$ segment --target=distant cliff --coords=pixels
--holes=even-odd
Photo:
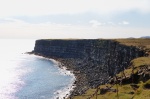
[[[101,84],[106,83],[109,79],[109,77],[113,76],[117,73],[126,68],[129,64],[131,60],[137,57],[143,56],[145,55],[144,51],[141,50],[133,46],[127,46],[120,44],[116,41],[112,40],[98,40],[100,39],[92,40],[87,40],[85,39],[81,40],[37,40],[35,46],[33,53],[44,56],[45,57],[57,59],[64,65],[70,69],[74,70],[74,72],[78,80],[74,83],[78,86],[73,94],[81,94],[86,90],[91,87],[96,87]]]

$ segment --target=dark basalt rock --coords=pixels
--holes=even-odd
[[[111,40],[102,40],[97,39],[93,40],[37,40],[35,46],[34,50],[32,53],[39,55],[50,58],[53,58],[59,61],[65,66],[69,69],[73,70],[76,77],[77,78],[76,85],[77,86],[72,94],[74,95],[77,94],[81,94],[85,92],[88,88],[96,87],[109,81],[110,76],[114,76],[117,73],[126,68],[129,64],[131,60],[137,57],[143,56],[145,55],[144,51],[132,46],[128,46],[122,45],[115,41]]]

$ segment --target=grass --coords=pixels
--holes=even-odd
[[[133,98],[133,94],[129,94],[133,92],[134,92],[134,91],[129,84],[127,85],[122,86],[118,85],[118,88],[119,92],[118,93],[119,99],[131,99],[132,96]],[[100,93],[100,90],[98,93],[97,99],[117,99],[117,93],[115,92],[108,92],[102,95],[98,94]],[[79,96],[76,96],[72,98],[74,99],[86,99],[97,90],[95,89],[90,89],[86,92],[87,93]],[[102,87],[110,86],[108,85],[103,85],[99,87],[103,88]],[[95,96],[90,99],[96,99],[96,96]],[[111,88],[116,89],[116,85]]]
[[[130,84],[122,85],[124,86],[118,85],[118,91],[119,89],[118,93],[118,97],[117,98],[117,93],[115,92],[108,92],[102,95],[98,94],[100,93],[100,90],[98,93],[97,99],[150,99],[150,91],[149,89],[145,89],[144,85],[148,84],[150,83],[150,79],[149,81],[145,83],[141,83],[137,84],[139,85],[139,88],[136,90],[133,89]],[[76,96],[72,98],[74,99],[86,99],[96,91],[96,89],[90,89],[86,92],[87,93],[79,96]],[[109,85],[101,85],[100,87],[103,88],[101,87],[111,86]],[[89,99],[96,99],[96,96],[93,97]],[[116,87],[116,85],[111,88],[114,88],[115,90]]]
[[[130,68],[125,70],[124,69],[124,73],[126,77],[129,77],[132,73],[132,69]],[[117,74],[118,77],[121,77],[123,74],[123,72],[119,72],[121,73]],[[135,71],[134,72],[135,74]]]
[[[150,57],[138,57],[140,58],[133,59],[131,62],[132,65],[136,68],[140,66],[149,65],[150,65]]]
[[[133,73],[136,74],[137,72],[140,68],[141,67],[146,66],[150,66],[150,57],[141,57],[134,59],[131,61],[131,65],[127,68],[129,69],[124,70],[124,74],[128,77],[132,74],[132,68],[134,67]],[[120,77],[122,76],[122,72],[121,72],[118,74],[116,75]]]
[[[114,40],[120,42],[120,44],[123,44],[129,46],[143,47],[146,49],[150,49],[150,39],[116,39]]]

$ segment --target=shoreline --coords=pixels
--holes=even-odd
[[[25,54],[33,55],[43,58],[44,58],[51,61],[55,64],[57,64],[54,66],[57,66],[60,70],[59,69],[60,73],[64,73],[64,75],[72,76],[73,78],[72,77],[72,82],[67,86],[64,88],[60,90],[57,90],[55,93],[56,96],[54,96],[54,99],[65,99],[75,96],[71,94],[74,93],[75,90],[73,89],[77,88],[78,90],[78,86],[76,86],[77,79],[78,77],[74,74],[74,70],[70,68],[66,67],[68,66],[61,62],[63,59],[53,58],[48,57],[41,55],[30,52],[28,52]],[[67,90],[64,92],[66,93],[61,96],[61,90]],[[67,73],[68,71],[69,73],[70,74]]]
[[[73,71],[68,69],[65,65],[61,65],[63,64],[59,61],[55,59],[51,58],[43,57],[49,59],[50,60],[54,63],[55,63],[57,67],[58,67],[61,74],[69,76],[72,76],[71,83],[67,86],[62,89],[56,91],[55,94],[58,95],[54,97],[57,99],[65,99],[70,97],[71,93],[74,89],[76,86],[74,83],[76,82],[76,77],[73,72]],[[63,94],[59,94],[63,91],[64,91]]]
[[[30,52],[26,53],[29,54],[30,54],[45,58],[52,61],[52,62],[56,63],[59,68],[60,69],[68,71],[70,71],[71,75],[72,73],[74,77],[75,78],[73,83],[72,84],[69,88],[73,88],[69,90],[69,92],[62,98],[68,99],[66,98],[71,98],[75,96],[83,94],[84,92],[90,88],[87,82],[88,82],[88,81],[85,74],[83,72],[82,74],[80,70],[77,69],[79,68],[74,68],[77,66],[73,65],[73,63],[77,63],[73,61],[68,59],[58,58],[45,56],[38,53]],[[59,96],[58,99],[60,99]]]
[[[75,96],[83,94],[84,92],[90,88],[88,84],[86,82],[88,81],[85,74],[83,73],[80,72],[82,71],[75,69],[77,68],[73,68],[76,67],[71,63],[75,63],[74,62],[66,59],[58,58],[49,58],[52,59],[55,61],[59,63],[59,65],[58,65],[60,69],[64,69],[68,71],[74,75],[75,79],[71,87],[72,87],[72,90],[70,90],[69,94],[68,94],[64,97],[65,99],[74,97]]]

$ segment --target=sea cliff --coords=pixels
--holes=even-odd
[[[32,53],[46,57],[55,59],[61,62],[61,64],[71,70],[73,70],[74,75],[75,73],[76,79],[75,84],[76,86],[74,90],[71,95],[78,95],[83,94],[86,90],[90,88],[94,88],[102,84],[109,82],[110,78],[115,75],[129,66],[131,60],[138,57],[144,56],[146,55],[144,51],[134,46],[128,46],[121,44],[118,42],[114,40],[103,40],[97,39],[89,40],[85,39],[81,40],[52,40],[47,39],[43,40],[38,40],[36,41],[34,49]]]

